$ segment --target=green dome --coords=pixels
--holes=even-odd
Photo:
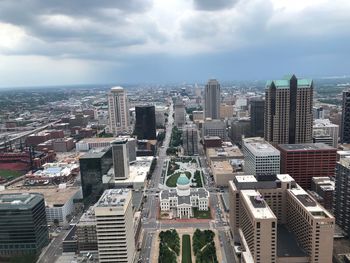
[[[178,178],[177,181],[177,185],[186,185],[190,184],[190,182],[186,175],[185,174],[181,174]]]

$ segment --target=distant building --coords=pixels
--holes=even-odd
[[[114,178],[118,180],[119,179],[125,179],[129,177],[129,152],[127,146],[127,144],[128,140],[126,139],[119,138],[111,143],[112,147],[113,158],[114,174]]]
[[[344,143],[349,144],[350,142],[350,90],[346,90],[348,91],[343,91],[342,111],[341,131],[341,143],[346,144]]]
[[[195,125],[187,125],[183,127],[182,137],[183,143],[184,155],[188,155],[190,156],[194,155],[198,155],[198,131]]]
[[[128,112],[128,103],[126,93],[122,87],[112,87],[108,97],[110,127],[111,130],[114,135],[125,134],[130,132],[130,128]]]
[[[333,212],[336,219],[336,223],[343,229],[348,236],[350,236],[350,204],[349,206],[350,200],[350,158],[343,158],[337,163],[336,168],[335,185],[335,189],[333,205]]]
[[[323,107],[322,106],[320,107],[313,107],[313,118],[316,119],[324,119],[325,117],[325,111]]]
[[[335,182],[329,177],[313,177],[312,180],[311,185],[311,189],[310,193],[314,199],[326,208],[327,210],[332,211],[333,202],[333,198],[335,187]]]
[[[156,127],[155,110],[155,106],[136,106],[135,109],[136,113],[136,117],[135,130],[134,132],[138,139],[141,140],[145,139],[149,140],[153,140],[156,139]]]
[[[165,114],[167,113],[168,109],[167,107],[163,106],[156,106],[155,108],[155,112],[156,126],[159,127],[165,126],[165,118],[166,118]]]
[[[9,257],[21,255],[39,255],[41,251],[49,242],[49,237],[45,209],[45,203],[44,198],[41,194],[25,193],[16,193],[12,194],[0,194],[0,257]]]
[[[298,79],[293,75],[281,80],[267,81],[265,92],[266,91],[264,124],[264,135],[266,140],[274,144],[312,143],[312,129],[313,115],[312,111],[313,97],[313,81],[309,79]]]
[[[287,173],[291,175],[299,185],[305,189],[311,189],[311,185],[312,177],[329,177],[334,176],[334,171],[336,163],[337,150],[334,148],[323,143],[312,143],[308,144],[281,144],[276,147],[281,153],[281,173]]]
[[[228,119],[233,117],[234,109],[233,105],[229,105],[222,103],[220,105],[220,115],[219,113],[220,118],[224,119]]]
[[[227,138],[226,124],[225,122],[221,120],[216,119],[214,120],[207,120],[203,123],[202,132],[202,136],[217,136],[221,138],[221,139],[225,141]]]
[[[250,136],[255,137],[264,137],[264,113],[265,101],[262,99],[255,99],[257,98],[250,100]]]
[[[132,202],[132,192],[128,189],[111,189],[105,191],[99,200],[96,204],[95,208],[96,228],[98,248],[99,259],[99,263],[116,262],[132,263],[134,259],[135,248],[133,219]]]
[[[328,211],[321,206],[287,174],[256,177],[247,175],[237,176],[230,183],[229,189],[230,193],[230,224],[232,231],[239,240],[240,244],[240,262],[267,263],[287,262],[292,263],[300,262],[311,263],[327,263],[332,262],[333,242],[335,219]]]
[[[262,138],[260,137],[253,137],[249,138],[243,139],[242,149],[244,156],[244,172],[249,175],[261,175],[280,174],[280,152],[274,147]]]
[[[174,105],[174,123],[178,128],[182,128],[186,121],[185,116],[185,106],[182,100],[182,98],[177,98]]]
[[[231,139],[235,144],[242,145],[242,139],[247,137],[251,137],[251,126],[250,128],[251,123],[250,118],[246,117],[242,118],[235,118],[231,120],[231,123],[229,133]]]
[[[195,122],[195,123],[200,121],[204,121],[204,112],[202,111],[194,111],[192,112],[193,116],[193,122]]]
[[[323,135],[325,136],[329,135],[332,139],[332,145],[329,145],[335,148],[339,147],[338,146],[339,130],[339,126],[335,124],[331,123],[329,119],[314,119],[313,128],[313,137],[315,141],[319,142],[318,137]]]
[[[161,211],[168,211],[175,210],[176,214],[173,216],[180,218],[190,218],[194,216],[193,211],[194,207],[200,211],[207,211],[209,206],[209,192],[204,188],[190,188],[190,181],[185,174],[181,174],[177,180],[177,187],[174,189],[162,190],[160,194],[160,205]]]
[[[207,84],[206,84],[204,93],[205,105],[204,110],[205,114],[205,118],[218,119],[220,119],[220,112],[221,88],[219,82],[215,79],[210,79]]]

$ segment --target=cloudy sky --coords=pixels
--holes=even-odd
[[[302,76],[313,77],[341,75],[348,75],[350,71],[350,0],[97,0],[0,0],[0,86],[21,86],[75,84],[90,83],[190,82],[194,81],[205,82],[207,78],[215,77],[221,80],[237,80],[277,78],[288,73],[295,73]]]

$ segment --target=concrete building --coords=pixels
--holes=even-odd
[[[160,205],[161,211],[170,211],[174,210],[175,217],[182,218],[188,218],[193,217],[193,209],[197,209],[201,211],[207,211],[209,206],[209,192],[204,188],[190,188],[190,181],[185,174],[181,174],[177,180],[177,187],[167,190],[162,190],[160,194]]]
[[[182,135],[184,155],[188,155],[190,156],[194,155],[198,155],[198,131],[195,125],[185,125],[183,128]]]
[[[220,115],[219,115],[221,119],[228,119],[233,117],[234,111],[234,107],[233,105],[229,105],[222,103],[220,105]]]
[[[243,169],[246,174],[253,175],[263,175],[276,174],[280,173],[280,152],[274,147],[262,138],[260,137],[253,137],[249,138],[243,139],[242,149],[244,157],[244,169]]]
[[[165,126],[165,118],[166,118],[165,114],[167,113],[168,109],[168,107],[162,106],[156,106],[155,109],[155,113],[156,125],[157,127],[161,127]]]
[[[333,239],[335,218],[321,206],[287,174],[264,176],[236,176],[229,186],[230,194],[230,224],[232,232],[240,239],[241,247],[240,255],[242,262],[271,263],[275,262],[288,263],[295,263],[299,262],[308,263],[327,263],[332,262]]]
[[[112,147],[113,158],[114,176],[115,179],[125,179],[129,178],[129,150],[128,152],[127,144],[128,140],[123,138],[119,138],[117,139],[111,143]]]
[[[93,206],[91,206],[81,217],[77,225],[76,226],[76,230],[77,244],[79,253],[89,252],[94,251],[98,251],[97,239],[96,224],[95,214],[95,210]]]
[[[293,75],[281,80],[267,81],[265,92],[266,96],[265,102],[264,129],[264,135],[266,140],[274,144],[312,143],[312,139],[313,113],[312,114],[313,96],[313,81],[309,79],[298,79]]]
[[[229,135],[232,141],[236,144],[241,146],[242,144],[242,139],[247,137],[251,137],[251,129],[250,124],[251,126],[251,121],[249,117],[244,117],[240,118],[235,118],[231,120],[231,123],[229,131]]]
[[[175,102],[174,107],[174,123],[178,128],[182,128],[182,126],[186,123],[185,106],[185,105],[181,97],[178,97]]]
[[[335,185],[335,189],[333,205],[333,212],[336,219],[336,223],[343,229],[348,236],[350,236],[350,204],[349,206],[350,200],[350,158],[343,158],[337,163],[336,168]]]
[[[318,202],[329,211],[332,211],[333,202],[333,198],[335,187],[335,182],[329,177],[314,177],[312,178],[311,187],[311,191],[309,191],[310,195]]]
[[[313,143],[323,143],[332,147],[333,147],[334,143],[333,142],[333,138],[324,131],[322,130],[316,130],[318,131],[313,131]]]
[[[216,120],[205,120],[204,124],[203,122],[202,132],[202,136],[217,136],[221,138],[221,139],[225,141],[227,138],[226,123],[223,121],[215,119]]]
[[[320,132],[324,132],[320,134],[329,135],[332,139],[332,145],[329,145],[335,148],[339,147],[338,146],[339,130],[339,126],[335,124],[331,123],[329,119],[314,119],[313,126],[313,133],[314,139]]]
[[[344,143],[349,144],[350,142],[350,90],[346,90],[348,91],[343,91],[342,110],[341,130],[341,143],[346,144]]]
[[[136,106],[135,108],[136,116],[136,120],[134,133],[137,137],[138,140],[142,140],[144,139],[151,140],[155,140],[156,138],[156,123],[155,110],[155,106],[149,105],[145,106]]]
[[[276,147],[281,153],[281,173],[287,173],[291,175],[299,185],[305,189],[311,189],[311,185],[312,177],[330,177],[334,176],[334,171],[336,163],[336,159],[337,151],[336,149],[323,143],[312,143],[308,144],[281,144]]]
[[[128,103],[126,93],[122,87],[113,87],[110,92],[108,96],[109,115],[110,127],[111,131],[114,135],[125,134],[130,133],[130,128],[128,112],[129,111],[128,107]]]
[[[95,207],[96,229],[98,246],[99,262],[102,263],[111,262],[132,263],[134,258],[135,249],[134,232],[133,220],[132,201],[131,203],[132,195],[131,189],[111,189],[105,191],[98,202],[97,202]]]
[[[41,194],[25,193],[14,193],[12,194],[0,194],[0,259],[3,263],[5,258],[10,258],[14,256],[29,255],[39,255],[42,249],[49,243],[49,239],[46,216],[44,198]]]
[[[221,88],[219,82],[215,79],[210,79],[206,85],[205,88],[204,94],[205,104],[204,108],[205,118],[218,119],[220,119],[220,114]]]
[[[265,101],[262,99],[255,98],[251,100],[250,101],[250,136],[255,137],[264,137],[264,113]]]
[[[192,112],[193,116],[193,122],[196,122],[194,123],[204,121],[204,112],[202,111],[194,111]]]
[[[60,138],[58,139],[54,139],[52,143],[53,147],[53,150],[56,152],[68,152],[75,148],[75,140],[74,142],[73,138]]]
[[[218,147],[208,148],[206,150],[206,156],[209,162],[214,161],[221,161],[228,160],[228,161],[236,159],[244,159],[243,153],[241,151],[237,146],[232,146],[234,145],[227,146],[227,142],[223,142],[225,143],[222,143],[222,147]]]

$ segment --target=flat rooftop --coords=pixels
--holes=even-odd
[[[208,148],[207,151],[207,156],[208,154],[209,158],[214,157],[223,157],[232,158],[236,158],[240,159],[243,158],[243,154],[240,149],[236,146],[231,146],[233,147],[226,147]]]
[[[229,162],[230,161],[225,160],[223,161],[212,161],[211,164],[211,168],[213,171],[214,172],[215,170],[215,174],[221,174],[232,173],[233,171],[233,169]]]
[[[128,200],[128,196],[131,192],[131,190],[129,189],[108,189],[110,190],[105,190],[103,194],[96,204],[96,207],[111,207],[109,206],[118,207],[124,207],[124,206]]]
[[[104,138],[85,138],[79,141],[78,143],[89,143],[104,142],[111,142],[115,140],[115,137],[106,137]]]
[[[39,194],[25,193],[8,193],[0,192],[0,210],[15,209],[19,209],[30,208],[42,200],[42,196],[38,195]]]
[[[269,143],[262,138],[258,137],[252,137],[254,138],[249,138],[243,139],[243,143],[247,149],[255,155],[259,156],[266,156],[270,155],[279,156],[280,154],[280,152],[274,147]]]
[[[307,253],[303,250],[297,241],[297,239],[294,233],[288,230],[286,226],[284,225],[278,225],[277,230],[277,256],[280,257],[307,257]]]
[[[311,150],[336,150],[336,149],[326,144],[322,143],[308,143],[304,144],[280,144],[278,145],[279,147],[280,148],[287,151],[297,151],[304,150],[306,151]]]
[[[241,194],[246,203],[249,207],[249,209],[252,213],[255,218],[260,219],[269,219],[269,218],[278,220],[274,214],[263,198],[260,193],[254,190],[241,190]]]
[[[86,153],[79,158],[81,159],[87,159],[100,158],[111,148],[109,147],[104,147],[102,148],[95,148]]]

